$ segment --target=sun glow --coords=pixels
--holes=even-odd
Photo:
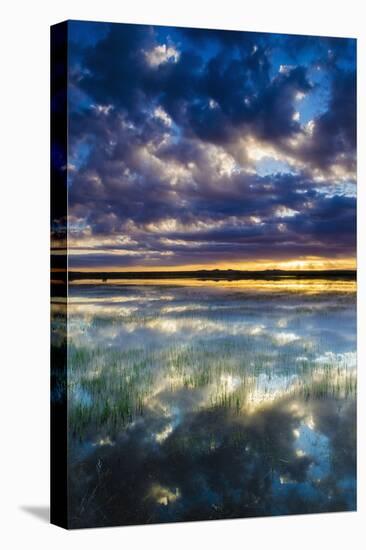
[[[291,271],[304,270],[331,270],[340,269],[349,270],[356,269],[356,261],[355,257],[347,258],[332,259],[316,256],[307,256],[294,259],[285,259],[281,260],[269,259],[234,261],[221,262],[212,264],[205,263],[174,265],[145,265],[137,264],[126,267],[112,266],[74,267],[70,266],[70,271],[89,272],[129,272],[133,271],[140,272],[166,272],[185,271],[208,270],[226,270],[230,269],[235,270],[262,271],[260,270],[287,270]]]

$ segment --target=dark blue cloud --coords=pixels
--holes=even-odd
[[[352,185],[355,180],[356,139],[355,40],[132,25],[103,25],[73,22],[70,37],[70,95],[69,147],[70,215],[81,222],[89,236],[129,236],[132,244],[103,245],[98,254],[73,257],[74,265],[158,265],[250,259],[308,256],[349,257],[355,252],[355,200],[342,185]],[[273,166],[273,172],[258,172],[247,145],[248,139],[268,156],[267,167]],[[302,97],[306,97],[306,111],[312,116],[311,125],[305,126],[300,113]],[[108,255],[108,248],[132,250],[134,254]],[[87,234],[80,230],[80,238]]]

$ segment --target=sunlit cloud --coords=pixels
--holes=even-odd
[[[146,29],[124,26],[129,38],[125,43],[116,26],[109,29],[103,40],[85,48],[70,49],[70,108],[68,176],[69,184],[68,243],[71,270],[94,270],[255,269],[330,269],[355,267],[355,238],[356,154],[355,131],[355,65],[353,43],[344,39],[335,50],[317,37],[300,56],[290,37],[274,47],[267,35],[258,34],[255,44],[243,41],[239,49],[226,47],[225,39],[207,35],[204,49],[195,35],[187,30]],[[60,240],[54,249],[66,249]],[[61,219],[53,234],[66,223]]]
[[[156,67],[160,65],[165,63],[170,62],[176,63],[179,59],[180,55],[179,51],[173,46],[170,46],[166,44],[162,44],[155,47],[149,51],[145,52],[145,56],[147,61],[151,66]]]

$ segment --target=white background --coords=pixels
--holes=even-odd
[[[364,548],[366,531],[365,434],[365,383],[364,368],[366,331],[365,316],[365,181],[365,57],[366,33],[361,1],[313,0],[222,1],[206,0],[137,0],[122,2],[110,0],[3,1],[1,9],[0,119],[1,139],[0,205],[1,243],[1,288],[0,419],[0,542],[3,548],[90,548],[111,547],[161,549],[225,548],[228,544],[238,548],[327,549]],[[359,276],[359,512],[311,516],[242,520],[154,526],[100,529],[68,532],[48,524],[47,511],[49,500],[49,214],[49,25],[66,19],[81,19],[310,34],[358,37],[359,126],[358,264]]]

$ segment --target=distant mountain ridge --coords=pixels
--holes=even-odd
[[[155,271],[105,272],[84,272],[70,271],[68,274],[69,281],[88,279],[100,279],[104,280],[119,279],[168,279],[187,278],[225,280],[256,279],[279,279],[283,278],[304,279],[338,279],[357,280],[357,270],[299,270],[293,271],[287,270],[273,269],[250,271],[228,269],[224,270],[218,269],[209,270],[203,269],[204,270],[186,271],[164,271],[159,272]]]

